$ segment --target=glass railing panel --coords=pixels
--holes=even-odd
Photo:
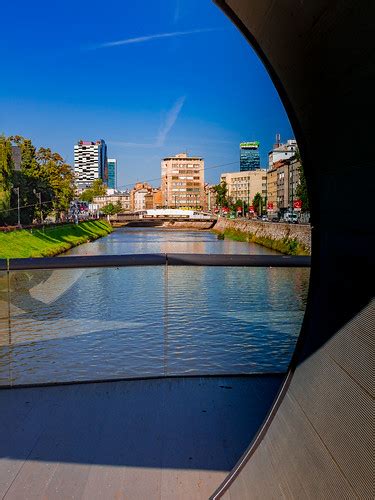
[[[10,385],[52,383],[157,376],[286,373],[300,329],[305,308],[309,277],[309,268],[297,268],[181,266],[161,266],[13,271],[0,275],[0,385]]]
[[[288,367],[301,326],[305,308],[309,278],[309,269],[293,268],[196,267],[168,267],[168,324],[166,342],[168,355],[167,373],[171,375],[188,374],[225,374],[274,373],[285,372]]]
[[[9,322],[10,314],[9,316],[10,308],[9,297],[8,288],[9,290],[8,281],[8,274],[4,271],[0,271],[0,385],[3,384],[8,385],[11,376],[10,369],[11,365],[10,360],[10,337]]]
[[[10,273],[10,298],[12,310],[10,325],[10,358],[3,359],[3,366],[11,362],[12,384],[30,384],[145,376],[159,376],[164,374],[164,349],[163,342],[164,320],[164,267],[126,267],[122,268],[103,268],[15,271]]]

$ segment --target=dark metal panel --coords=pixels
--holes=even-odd
[[[212,254],[208,255],[202,254],[134,254],[130,255],[111,255],[77,256],[44,258],[30,259],[13,259],[9,261],[9,269],[13,271],[19,270],[40,269],[88,268],[97,267],[116,267],[139,266],[157,266],[166,264],[180,266],[233,266],[256,267],[310,267],[310,257],[304,256],[264,255],[230,255]]]
[[[199,266],[233,266],[256,267],[310,267],[310,257],[306,256],[265,255],[235,255],[213,254],[167,254],[168,265]]]
[[[23,259],[13,259],[9,261],[9,270],[49,269],[80,268],[105,267],[147,266],[166,265],[166,258],[165,254],[130,254],[128,255],[104,255],[82,256],[67,256],[47,258]]]

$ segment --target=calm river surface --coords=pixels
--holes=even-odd
[[[0,277],[0,384],[15,384],[183,374],[232,374],[282,372],[286,370],[298,335],[305,307],[309,276],[308,269],[267,268],[183,267],[161,267],[13,272],[10,279],[10,308],[8,303],[6,276]],[[122,228],[107,237],[71,250],[68,255],[148,253],[166,253],[272,254],[277,253],[255,244],[219,239],[210,232],[164,230],[155,228]]]

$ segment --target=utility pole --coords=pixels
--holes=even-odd
[[[18,215],[18,227],[21,227],[20,216],[20,189],[18,186],[17,188],[13,188],[13,190],[16,194],[17,192],[18,199],[17,203]]]

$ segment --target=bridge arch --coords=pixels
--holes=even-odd
[[[256,498],[373,498],[373,408],[374,386],[372,365],[374,356],[373,292],[369,277],[373,263],[372,230],[372,208],[374,177],[370,131],[374,129],[368,109],[373,97],[371,82],[375,81],[373,40],[375,4],[368,0],[359,3],[353,0],[214,0],[249,41],[265,65],[284,104],[299,143],[311,200],[312,242],[312,263],[309,297],[301,334],[287,379],[262,429],[236,467],[212,497],[233,499]],[[358,195],[360,202],[352,204]]]

